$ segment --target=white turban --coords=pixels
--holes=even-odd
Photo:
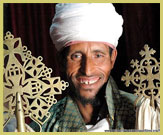
[[[116,48],[120,35],[121,37],[122,31],[123,20],[122,17],[115,10],[114,6],[110,3],[62,3],[56,5],[56,12],[52,22],[52,24],[50,28],[50,35],[58,51],[67,46],[80,42],[101,42],[112,47],[112,48]]]

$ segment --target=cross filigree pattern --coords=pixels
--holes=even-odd
[[[154,103],[157,98],[160,98],[160,62],[159,62],[151,55],[154,55],[156,51],[152,49],[151,50],[147,44],[144,46],[144,50],[141,50],[139,53],[143,59],[139,62],[138,60],[132,60],[131,63],[131,67],[135,69],[133,71],[130,75],[130,73],[127,69],[121,79],[123,81],[125,81],[125,85],[128,87],[131,83],[135,86],[136,86],[136,89],[134,89],[135,93],[135,95],[138,95],[138,99],[135,101],[138,102],[141,97],[143,97],[150,98],[151,104],[151,106],[155,108],[155,104]]]
[[[59,79],[61,78],[59,77],[51,77],[52,70],[51,68],[47,68],[43,62],[42,63],[43,58],[40,56],[37,58],[33,56],[32,57],[31,51],[28,50],[26,46],[22,46],[21,39],[19,38],[14,38],[14,36],[9,32],[7,32],[5,37],[4,40],[4,71],[3,75],[4,79],[4,95],[4,99],[3,99],[5,107],[4,106],[4,111],[8,113],[8,117],[10,117],[14,114],[16,105],[16,92],[20,93],[22,101],[25,116],[28,116],[39,124],[41,125],[47,121],[50,116],[50,113],[48,112],[52,105],[56,103],[58,101],[54,98],[56,94],[62,94],[62,90],[65,90],[67,86],[68,88],[69,83]]]

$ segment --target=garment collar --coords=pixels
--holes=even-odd
[[[118,90],[118,88],[115,82],[111,76],[110,75],[106,88],[106,97],[105,95],[106,101],[108,106],[109,116],[113,122],[114,120],[114,118],[117,105],[118,106],[121,104],[120,99],[120,94]]]

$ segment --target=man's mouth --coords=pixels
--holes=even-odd
[[[89,85],[95,84],[100,78],[101,77],[79,77],[77,80],[80,82],[78,83]]]

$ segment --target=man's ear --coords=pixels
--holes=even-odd
[[[117,55],[117,50],[115,49],[113,49],[111,56],[111,62],[112,67],[113,69],[114,65]]]

